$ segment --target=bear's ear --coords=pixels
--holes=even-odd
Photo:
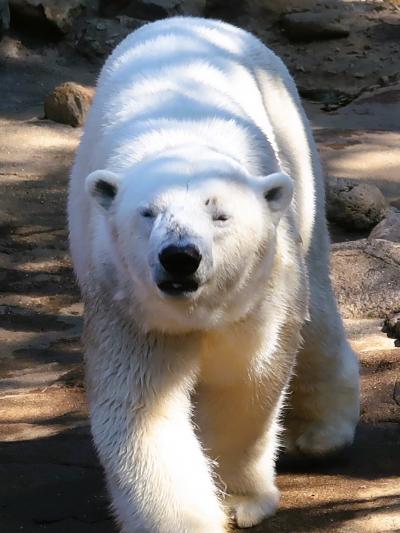
[[[116,174],[107,170],[96,170],[87,176],[85,183],[85,187],[87,192],[97,203],[101,207],[106,210],[109,209],[118,191],[120,181],[120,177]]]
[[[262,189],[265,200],[266,200],[271,211],[280,217],[289,206],[293,196],[293,180],[286,174],[282,172],[277,172],[262,178]]]

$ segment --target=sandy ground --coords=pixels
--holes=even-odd
[[[0,133],[0,328],[0,529],[6,533],[27,532],[111,533],[114,529],[108,510],[102,475],[91,445],[82,378],[81,350],[79,342],[82,309],[67,253],[65,210],[67,175],[81,131],[41,119],[43,98],[57,82],[72,80],[93,83],[96,69],[83,62],[60,57],[53,51],[29,53],[10,39],[5,39],[0,50],[7,59],[1,66]],[[380,320],[349,321],[346,326],[361,363],[363,404],[361,421],[354,446],[334,459],[322,462],[281,459],[279,467],[278,483],[282,491],[282,505],[277,515],[254,530],[260,532],[373,532],[400,531],[400,352],[380,331]],[[332,113],[321,112],[319,105],[305,103],[320,147],[327,174],[367,180],[379,184],[390,199],[400,196],[400,135],[398,128],[400,111],[400,89],[395,85],[369,95]]]

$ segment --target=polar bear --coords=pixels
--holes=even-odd
[[[324,209],[324,184],[314,142],[294,84],[282,62],[256,38],[245,31],[219,21],[177,17],[145,25],[123,40],[104,65],[71,176],[68,204],[71,252],[85,307],[84,340],[92,434],[105,473],[115,515],[123,532],[216,533],[227,531],[232,517],[241,528],[254,525],[275,512],[279,498],[274,473],[284,402],[290,400],[283,438],[288,448],[310,454],[324,454],[352,442],[359,411],[358,365],[343,330],[329,279],[329,244]]]

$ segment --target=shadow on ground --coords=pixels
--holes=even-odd
[[[397,459],[399,436],[399,429],[392,424],[372,428],[365,425],[360,426],[354,446],[340,456],[328,461],[312,461],[285,459],[280,461],[278,483],[283,493],[282,507],[274,517],[253,530],[260,533],[274,532],[337,531],[385,531],[389,529],[346,529],[346,525],[357,519],[361,525],[364,519],[368,522],[370,516],[382,521],[382,528],[393,514],[400,514],[400,486],[394,479],[400,475],[400,466]],[[64,431],[51,437],[14,442],[0,442],[0,473],[2,481],[0,488],[0,521],[6,533],[50,531],[98,532],[111,533],[116,532],[108,508],[102,473],[94,453],[87,427]],[[388,482],[384,491],[379,496],[367,491],[365,481],[376,481],[382,490],[382,477]],[[321,498],[322,493],[327,493],[329,497]]]

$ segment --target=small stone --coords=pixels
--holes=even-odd
[[[384,239],[389,241],[396,242],[400,243],[400,211],[391,211],[390,214],[374,227],[368,238],[369,239]]]
[[[67,82],[56,87],[52,93],[46,97],[44,105],[45,113],[45,117],[51,120],[76,127],[80,126],[84,123],[94,95],[94,89],[82,86],[73,82]]]
[[[326,13],[318,13],[305,12],[301,13],[293,13],[283,16],[281,20],[281,27],[289,39],[294,42],[310,42],[316,40],[324,40],[345,37],[349,35],[349,30],[337,17]]]
[[[400,339],[400,313],[395,313],[387,316],[384,321],[382,328],[382,332],[387,334],[388,338]]]
[[[329,220],[349,229],[354,230],[366,230],[370,229],[380,222],[388,214],[388,209],[385,198],[380,190],[375,185],[339,178],[334,178],[329,180],[327,187],[327,215]]]

